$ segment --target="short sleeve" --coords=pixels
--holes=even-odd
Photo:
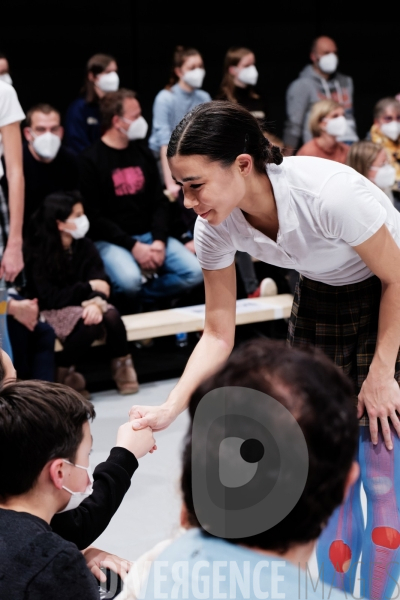
[[[383,205],[383,199],[384,193],[377,187],[370,183],[362,176],[357,173],[342,172],[334,175],[323,185],[320,194],[320,220],[321,226],[327,236],[342,239],[351,246],[357,246],[368,240],[371,236],[375,234],[386,221],[387,213]]]
[[[0,81],[0,128],[15,122],[20,122],[26,117],[19,102],[15,89],[10,85]]]
[[[202,268],[206,270],[217,270],[225,268],[231,265],[234,261],[236,250],[233,245],[228,231],[224,223],[215,227],[208,224],[207,221],[198,217],[196,221],[194,232],[194,243],[197,257]]]

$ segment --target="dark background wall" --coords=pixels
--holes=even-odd
[[[249,6],[237,0],[210,5],[196,3],[140,4],[131,0],[110,0],[106,3],[87,0],[58,3],[46,0],[35,3],[18,0],[3,0],[0,13],[0,50],[8,55],[15,85],[24,109],[40,101],[50,102],[64,112],[81,87],[85,61],[96,52],[110,53],[117,58],[122,86],[136,89],[141,100],[144,116],[150,120],[152,103],[156,94],[166,84],[173,47],[178,44],[195,46],[202,52],[207,72],[204,88],[214,95],[220,82],[224,53],[230,45],[245,45],[254,50],[260,75],[258,89],[265,100],[277,134],[281,136],[285,113],[285,89],[308,61],[310,41],[318,35],[325,34],[334,38],[339,45],[341,71],[352,76],[355,84],[355,112],[360,136],[364,136],[371,124],[373,104],[381,97],[400,93],[398,23],[395,17],[380,22],[371,18],[352,20],[348,12],[348,5],[306,1],[294,5],[284,2],[272,9],[264,2]]]

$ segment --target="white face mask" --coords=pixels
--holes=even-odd
[[[326,132],[330,135],[337,137],[344,135],[347,129],[347,122],[345,116],[337,116],[339,117],[332,118],[327,121],[326,128]]]
[[[146,137],[148,129],[148,125],[146,121],[142,115],[133,121],[123,118],[124,122],[130,123],[128,130],[120,129],[120,131],[126,134],[129,140],[133,141],[136,140],[143,139]]]
[[[329,74],[330,74],[336,71],[338,64],[338,58],[336,54],[332,52],[333,53],[326,54],[319,58],[318,63],[319,67],[324,73]]]
[[[398,138],[400,134],[400,123],[394,120],[389,123],[385,123],[381,125],[380,124],[380,129],[383,134],[393,141],[397,141]]]
[[[182,77],[183,81],[193,88],[201,88],[202,86],[206,71],[202,68],[197,68],[186,72]]]
[[[72,491],[65,486],[61,487],[72,495],[66,507],[62,510],[57,513],[58,514],[77,508],[86,498],[92,494],[93,490],[93,476],[91,467],[84,467],[77,464],[74,464],[67,460],[63,459],[64,462],[75,467],[86,470],[89,478],[89,483],[86,488],[84,492],[76,492]]]
[[[106,92],[111,92],[119,90],[119,77],[116,71],[110,71],[112,72],[100,74],[97,79],[95,84],[101,91]]]
[[[0,80],[10,85],[12,85],[12,79],[9,73],[2,73],[4,74],[0,74]]]
[[[72,230],[65,230],[65,232],[70,234],[74,239],[80,239],[84,237],[88,231],[90,224],[88,219],[86,215],[82,215],[76,218],[67,220],[68,223],[73,223],[76,225],[76,229]]]
[[[394,167],[388,164],[381,167],[370,167],[377,172],[376,173],[373,181],[379,188],[384,189],[390,188],[394,185],[396,172]]]
[[[60,137],[50,132],[45,133],[40,135],[36,135],[31,129],[31,133],[34,138],[32,145],[35,151],[41,158],[49,160],[53,160],[56,156],[59,150],[61,145],[61,141]]]
[[[242,69],[241,69],[237,76],[238,80],[247,85],[256,85],[256,84],[258,80],[258,72],[255,66],[256,65],[251,65]]]

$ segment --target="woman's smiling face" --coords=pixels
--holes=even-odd
[[[225,167],[219,162],[212,162],[203,156],[197,155],[184,156],[176,155],[169,159],[169,164],[173,178],[182,188],[184,195],[184,204],[186,208],[193,208],[197,215],[205,219],[212,225],[218,225],[225,220],[244,198],[246,190],[245,174],[248,170],[248,163],[251,158],[247,155],[240,155],[231,166]],[[246,163],[244,170],[242,163]]]

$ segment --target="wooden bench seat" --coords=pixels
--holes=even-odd
[[[205,305],[197,305],[188,307],[128,315],[122,316],[127,332],[128,341],[167,336],[182,332],[202,331],[204,327]],[[275,296],[238,300],[236,314],[236,325],[240,325],[258,322],[275,320],[289,317],[291,312],[293,296],[288,293]],[[57,339],[55,351],[62,350],[62,344]],[[97,341],[92,345],[100,345],[105,341]]]

